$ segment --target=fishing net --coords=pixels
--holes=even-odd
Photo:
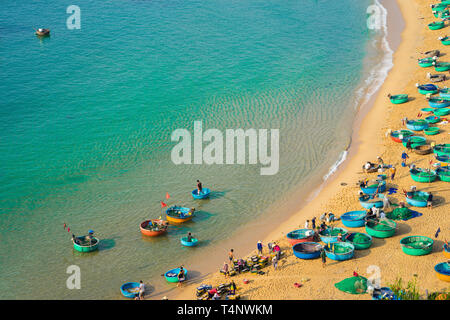
[[[347,293],[354,294],[364,294],[367,290],[367,278],[360,276],[356,276],[358,277],[352,276],[354,277],[347,278],[337,283],[335,283],[335,287],[340,290]]]
[[[410,237],[403,239],[402,238],[401,244],[405,246],[406,247],[416,249],[424,249],[428,248],[433,245],[433,241],[431,239],[424,237],[416,236],[418,237]]]
[[[367,236],[361,233],[357,233],[353,236],[352,241],[353,243],[360,244],[366,244],[370,242],[370,238]]]
[[[386,214],[386,217],[393,220],[407,220],[411,218],[412,218],[412,212],[410,209],[406,208],[397,208],[393,210],[393,211]]]

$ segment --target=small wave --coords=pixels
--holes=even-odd
[[[328,172],[323,178],[324,181],[326,181],[333,173],[337,171],[338,167],[346,160],[348,153],[348,151],[346,150],[342,152],[341,153],[337,161],[333,164]]]

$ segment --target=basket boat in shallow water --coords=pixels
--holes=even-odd
[[[450,173],[449,166],[441,166],[436,169],[436,173],[440,180],[446,182],[450,182]]]
[[[408,255],[417,256],[425,255],[431,253],[433,246],[433,240],[430,238],[422,236],[409,236],[401,239],[400,242],[403,252]]]
[[[139,288],[140,284],[136,282],[126,282],[128,283],[124,283],[121,287],[120,290],[123,296],[127,298],[135,298],[139,293]]]
[[[175,283],[179,282],[178,277],[179,271],[180,273],[180,268],[176,268],[171,270],[170,270],[165,273],[164,276],[168,282]],[[185,278],[187,277],[188,271],[187,269],[183,268],[184,270]]]
[[[303,242],[295,244],[292,248],[293,252],[296,257],[300,259],[313,259],[318,258],[323,247],[321,244],[314,242]]]
[[[438,264],[434,267],[436,274],[436,275],[439,279],[443,281],[450,282],[450,263],[446,262],[443,262]]]
[[[152,220],[147,220],[142,222],[140,225],[140,230],[143,235],[152,237],[157,236],[164,234],[167,230],[168,224],[167,222],[160,219],[150,219]]]
[[[371,219],[366,221],[366,225],[365,227],[367,234],[371,235],[372,237],[381,238],[387,238],[393,236],[395,233],[397,225],[395,221],[388,219]]]
[[[385,196],[381,194],[379,194],[375,197],[371,198],[371,196],[369,195],[364,195],[360,197],[359,198],[360,203],[363,208],[368,209],[372,208],[374,205],[376,208],[380,208],[383,207],[383,199]]]
[[[189,221],[194,217],[194,213],[195,209],[191,209],[186,207],[176,206],[172,206],[166,210],[166,217],[169,222],[177,223],[181,223]]]
[[[414,192],[407,192],[406,201],[409,205],[416,207],[426,207],[427,205],[427,201],[429,194],[429,193],[421,191],[416,191]]]
[[[342,215],[341,216],[341,220],[345,227],[354,228],[362,227],[366,224],[364,219],[366,215],[366,213],[367,212],[359,210],[361,211],[351,211],[347,212]]]
[[[198,190],[199,189],[194,189],[191,193],[194,199],[204,199],[209,198],[211,191],[209,188],[203,188],[201,193],[199,195]]]
[[[85,252],[90,252],[98,250],[99,242],[100,242],[98,238],[94,237],[90,240],[85,236],[81,236],[74,238],[77,240],[73,241],[73,246],[76,251],[87,253]]]
[[[324,230],[318,233],[322,242],[327,243],[333,243],[338,241],[338,235],[341,234],[342,240],[348,232],[346,229],[337,227],[335,228],[329,227]]]
[[[326,254],[328,258],[338,261],[342,261],[350,259],[353,257],[355,248],[353,244],[349,242],[337,242],[335,243],[331,243],[327,244],[324,248]]]
[[[431,170],[427,170],[419,168],[413,168],[415,169],[410,169],[410,174],[412,179],[417,182],[426,183],[432,182],[436,180],[437,179],[437,175],[435,171]]]
[[[391,132],[390,136],[392,140],[398,143],[401,143],[403,140],[404,139],[414,135],[414,132],[410,130],[403,129],[401,130],[396,130]]]
[[[364,233],[354,232],[356,233],[351,233],[347,236],[345,240],[353,244],[356,250],[361,250],[368,249],[372,244],[372,236],[369,235]]]
[[[191,238],[191,242],[190,240],[189,242],[187,237],[182,237],[180,240],[180,241],[183,246],[192,247],[197,245],[198,243],[198,239],[196,238]]]
[[[292,245],[303,242],[312,242],[314,239],[314,231],[311,229],[299,229],[290,232],[286,235],[288,242]]]

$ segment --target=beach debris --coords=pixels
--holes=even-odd
[[[388,193],[390,195],[396,193],[397,193],[398,188],[389,188]]]
[[[297,288],[299,288],[303,286],[301,283],[296,283],[298,282],[294,283],[294,286]]]
[[[438,238],[438,236],[441,230],[440,231],[440,227],[439,226],[435,234],[435,238]]]

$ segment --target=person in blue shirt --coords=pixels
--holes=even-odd
[[[407,153],[405,152],[403,152],[401,156],[402,160],[402,166],[406,166],[406,159],[410,158],[409,157]]]

